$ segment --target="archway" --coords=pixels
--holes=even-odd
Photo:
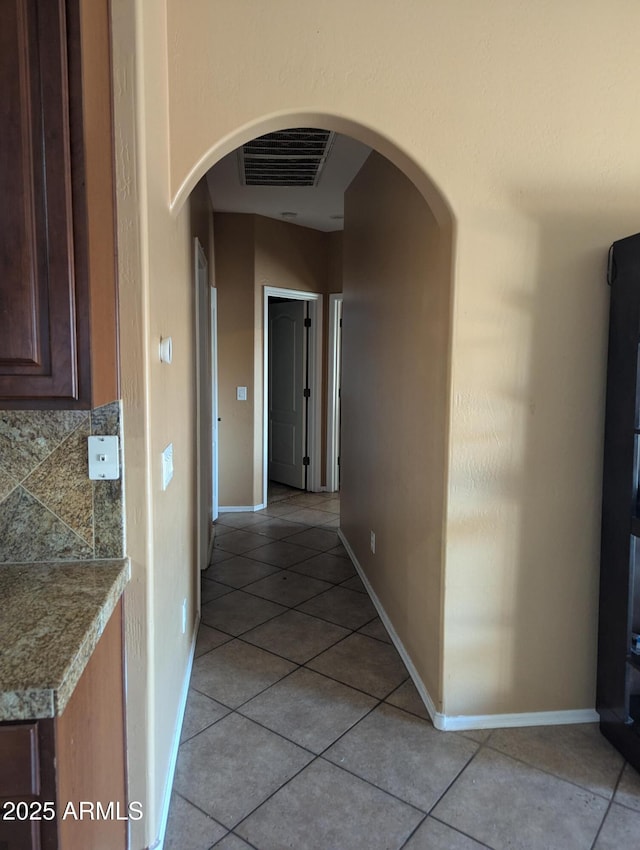
[[[194,166],[174,201],[172,212],[177,215],[188,191],[217,161],[257,136],[298,125],[346,132],[374,148],[375,153],[349,188],[356,230],[370,234],[365,238],[351,235],[348,215],[345,224],[345,265],[349,279],[344,299],[347,340],[344,347],[345,367],[344,429],[349,436],[344,452],[350,463],[344,470],[343,525],[344,543],[368,580],[371,591],[401,647],[412,647],[403,652],[425,701],[435,717],[442,698],[442,646],[433,636],[442,635],[443,541],[448,443],[449,375],[452,276],[454,248],[454,219],[446,199],[428,176],[389,140],[343,118],[296,113],[258,120],[211,147]],[[247,309],[255,308],[256,288],[252,283]],[[253,469],[263,468],[263,457],[250,456]],[[231,506],[251,505],[250,499],[230,501]],[[264,285],[279,286],[278,281],[259,278]],[[219,293],[221,322],[225,297]],[[263,353],[255,349],[254,362],[260,362]],[[265,507],[258,498],[253,510]]]

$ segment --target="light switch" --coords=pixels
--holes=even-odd
[[[238,386],[237,389],[237,400],[242,401],[246,401],[247,399],[247,387]]]
[[[93,480],[114,480],[120,478],[119,449],[119,438],[115,436],[89,436],[88,441],[88,456],[89,478]]]

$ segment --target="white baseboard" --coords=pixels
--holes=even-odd
[[[435,704],[414,665],[379,599],[372,587],[342,530],[338,528],[338,534],[398,652],[402,659],[436,729],[443,731],[455,731],[515,727],[591,723],[599,721],[599,716],[594,709],[585,709],[505,714],[471,715],[449,716],[437,711]]]
[[[259,504],[250,506],[219,506],[218,510],[219,513],[242,512],[256,512],[265,509],[267,505],[263,504]]]
[[[199,619],[195,624],[186,672],[184,678],[180,700],[177,720],[169,763],[169,767],[166,779],[161,814],[159,835],[155,842],[150,845],[150,850],[163,850],[166,833],[171,797],[181,735],[189,688],[199,624]]]
[[[599,714],[593,709],[578,709],[574,710],[555,711],[467,716],[451,716],[441,715],[443,725],[436,727],[446,731],[461,731],[473,729],[485,729],[533,726],[578,724],[599,722]]]

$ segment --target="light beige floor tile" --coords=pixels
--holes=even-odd
[[[336,625],[300,612],[291,610],[244,634],[243,640],[301,664],[333,645],[349,634],[348,630]]]
[[[601,734],[596,724],[582,724],[581,725],[543,726],[494,730],[487,745],[509,755],[608,798],[612,796],[623,766],[623,758]]]
[[[296,533],[299,533],[301,528],[299,524],[290,522],[283,521],[277,517],[261,516],[261,522],[252,527],[252,531],[272,539],[282,539],[290,536]]]
[[[181,735],[181,742],[186,741],[229,713],[229,709],[209,697],[191,688],[189,691]]]
[[[465,730],[455,733],[480,743],[484,743],[489,740],[494,730],[490,729],[475,729],[470,730]]]
[[[590,848],[606,812],[608,804],[605,799],[493,750],[483,748],[477,755],[432,812],[435,817],[497,850],[583,850]]]
[[[476,752],[478,746],[473,742],[436,731],[431,723],[392,706],[382,705],[369,714],[327,751],[324,757],[427,813]]]
[[[244,556],[234,556],[219,564],[209,567],[206,571],[205,579],[210,579],[237,589],[260,579],[278,572],[277,568]]]
[[[266,651],[237,640],[234,640],[195,660],[191,681],[191,687],[234,709],[295,669],[295,665]]]
[[[358,575],[354,575],[346,581],[342,582],[341,586],[346,588],[352,590],[363,593],[367,593],[366,589],[362,581]]]
[[[321,494],[309,492],[310,493],[302,493],[288,498],[287,502],[289,505],[305,507],[315,506],[327,501],[325,496]]]
[[[266,621],[272,617],[284,612],[286,608],[270,601],[237,590],[202,606],[201,617],[202,622],[212,627],[236,636]]]
[[[346,578],[355,576],[355,570],[350,561],[338,556],[327,553],[320,553],[298,564],[294,564],[290,569],[297,572],[333,583],[340,583]]]
[[[283,517],[289,521],[300,523],[309,526],[321,526],[335,518],[335,515],[329,512],[320,510],[316,508],[303,508],[297,509],[289,503],[290,512]]]
[[[340,519],[339,515],[333,514],[331,519],[324,523],[323,523],[322,527],[327,529],[332,528],[336,530],[340,528]]]
[[[219,631],[206,625],[201,623],[199,627],[196,641],[195,654],[196,658],[223,644],[231,639],[230,635]]]
[[[222,562],[234,556],[232,552],[227,552],[219,548],[212,549],[209,567]],[[233,529],[228,529],[229,532]]]
[[[627,763],[624,768],[614,799],[615,802],[640,812],[640,775],[631,765]]]
[[[392,643],[391,639],[385,627],[379,617],[362,626],[358,631],[360,633],[387,643]]]
[[[232,833],[228,833],[228,835],[215,845],[215,850],[253,850],[250,845],[240,838]]]
[[[261,850],[283,850],[287,848],[310,850],[398,850],[423,816],[414,809],[320,759],[305,769],[246,820],[237,827],[236,831]]]
[[[265,537],[247,530],[235,530],[221,536],[214,537],[214,548],[218,548],[234,554],[243,554],[264,544]]]
[[[309,528],[302,531],[298,528],[297,532],[286,538],[288,542],[293,543],[317,550],[322,551],[327,551],[336,547],[339,542],[337,532],[323,528]]]
[[[312,757],[309,753],[277,735],[236,714],[231,714],[180,747],[176,770],[175,787],[178,792],[230,829],[307,764]]]
[[[403,682],[407,677],[407,671],[394,647],[363,635],[353,634],[307,663],[308,667],[379,698],[383,699]]]
[[[601,832],[593,850],[640,850],[640,813],[613,803],[605,819]]]
[[[265,537],[263,540],[263,545],[255,549],[251,553],[251,558],[276,567],[285,568],[304,560],[317,554],[316,550],[279,540],[264,544]]]
[[[330,499],[324,502],[322,509],[339,515],[340,511],[340,498],[333,498],[335,499]]]
[[[386,698],[386,702],[411,713],[426,720],[430,719],[426,708],[412,680],[408,679]]]
[[[270,503],[266,508],[261,511],[256,512],[256,516],[269,517],[281,517],[291,513],[292,509],[287,502],[276,502]]]
[[[229,527],[239,529],[250,529],[264,520],[258,512],[246,511],[240,512],[225,512],[220,514],[218,519],[216,525]]]
[[[227,830],[179,795],[174,793],[171,799],[164,846],[164,850],[207,850],[222,837],[226,834]]]
[[[231,592],[232,588],[226,585],[220,583],[214,580],[203,578],[201,582],[201,604],[205,604],[210,601]]]
[[[331,587],[329,583],[288,570],[280,570],[275,574],[267,577],[253,583],[245,588],[246,592],[262,597],[286,606],[293,607],[305,601]]]
[[[486,845],[479,843],[448,826],[437,821],[432,818],[426,818],[402,850],[486,850]]]
[[[376,611],[368,596],[339,586],[331,589],[298,606],[299,610],[309,614],[323,618],[347,628],[356,629],[373,619],[376,615]]]
[[[311,671],[301,668],[241,707],[241,713],[298,744],[317,753],[322,751],[359,720],[376,705],[376,699]]]

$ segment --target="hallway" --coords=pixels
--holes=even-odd
[[[442,733],[435,730],[337,534],[340,501],[334,494],[304,493],[290,497],[284,494],[259,513],[222,514],[217,524],[213,563],[202,575],[202,617],[174,785],[165,850],[285,850],[400,850],[508,850],[607,850],[640,848],[640,777],[591,725]]]

